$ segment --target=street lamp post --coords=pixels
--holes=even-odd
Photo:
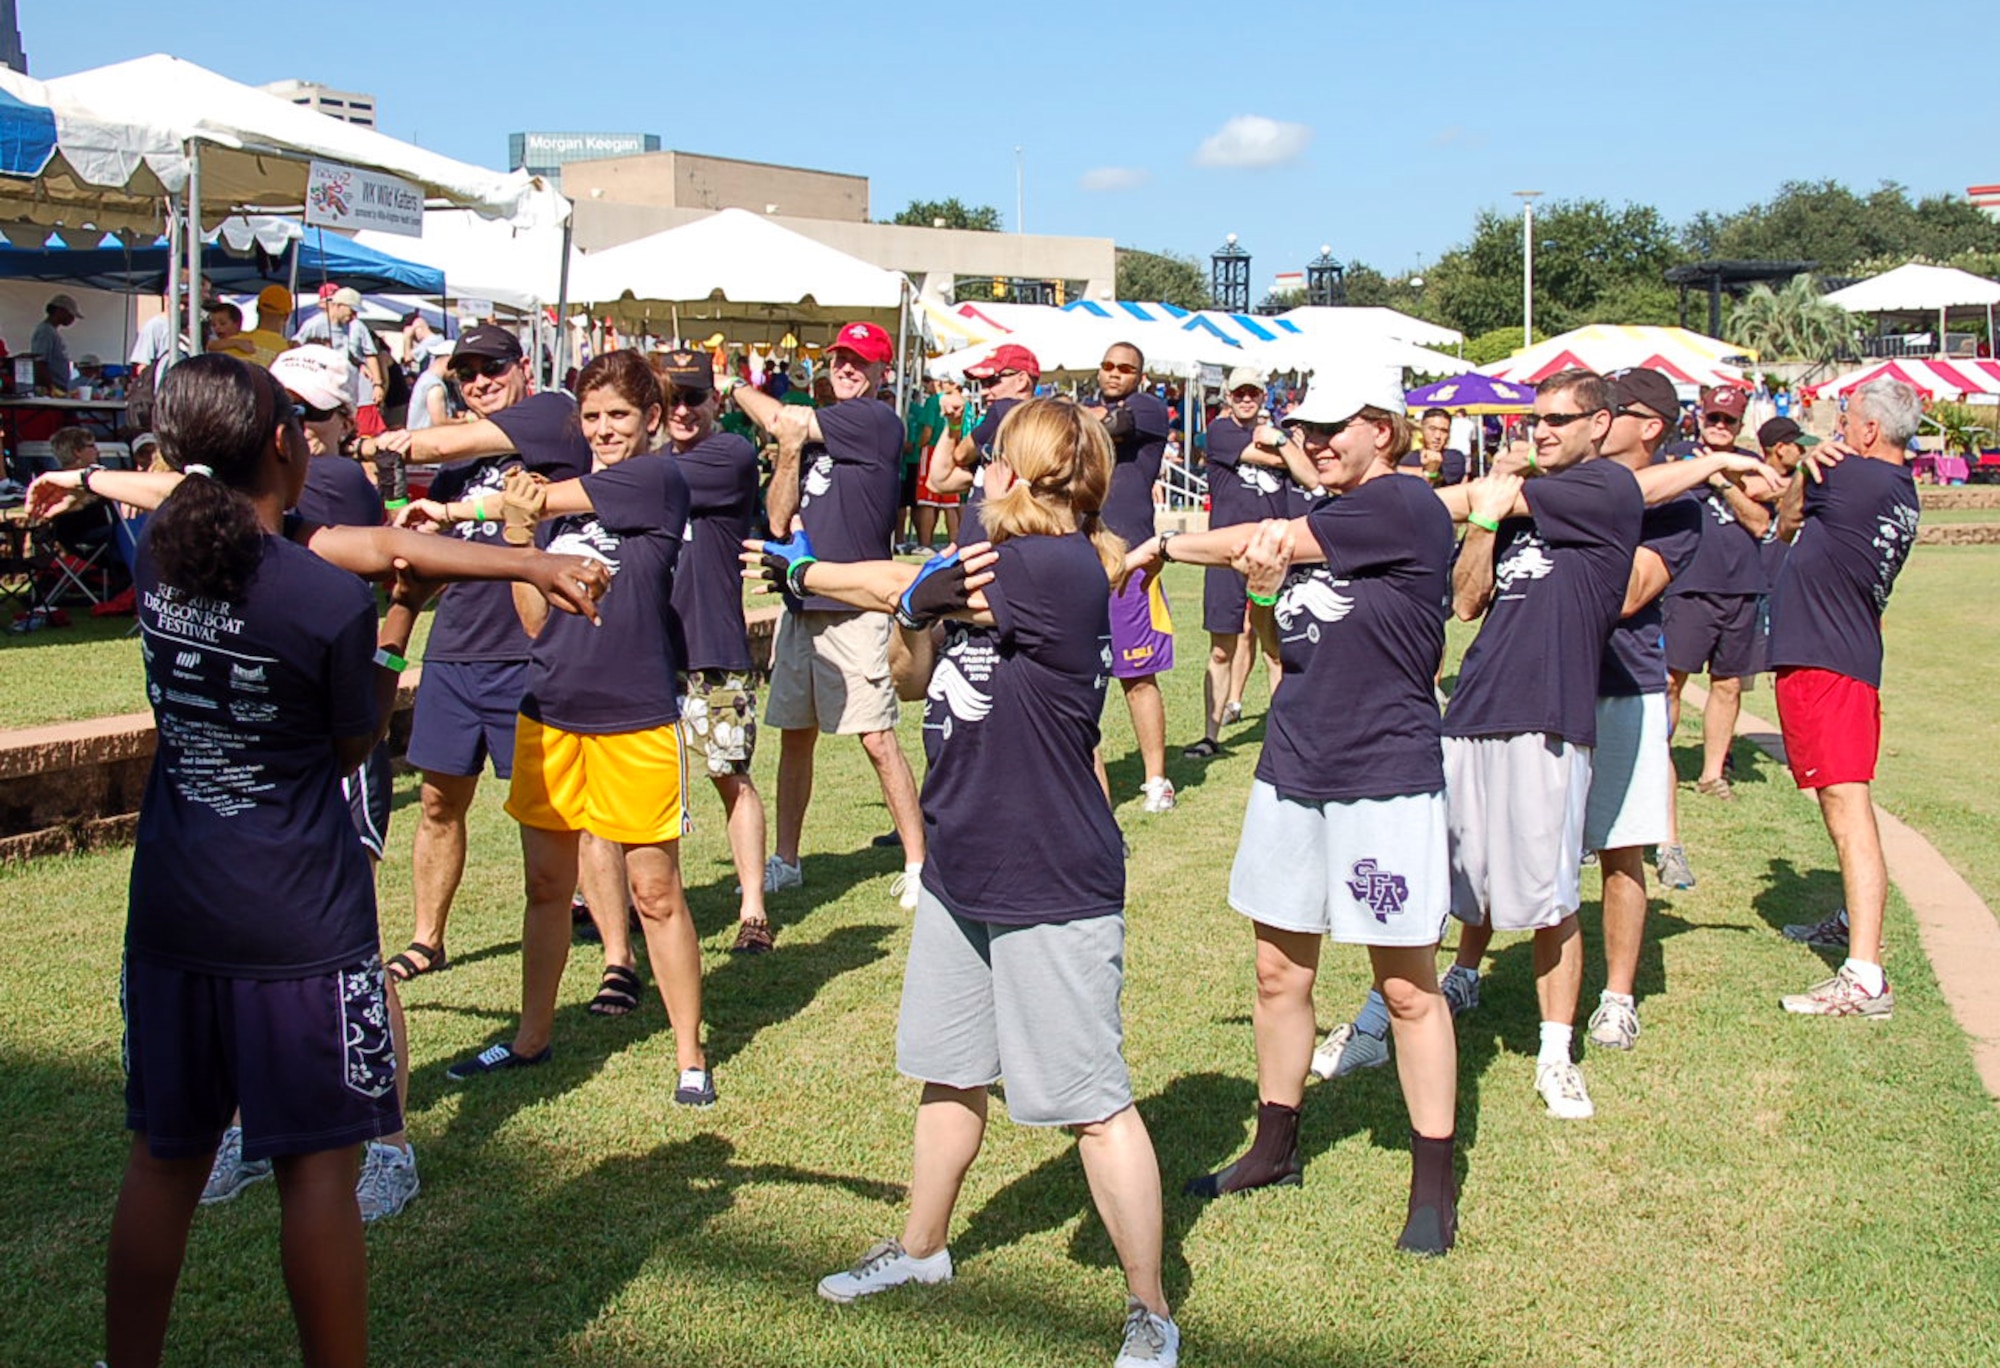
[[[1307,264],[1307,303],[1314,306],[1337,306],[1346,304],[1346,293],[1344,281],[1344,265],[1332,256],[1330,245],[1322,244],[1318,257]]]
[[[1523,201],[1523,252],[1524,262],[1523,285],[1524,348],[1533,346],[1533,202],[1545,192],[1538,190],[1520,190],[1512,193]]]
[[[1211,254],[1211,294],[1214,307],[1229,312],[1248,313],[1250,305],[1250,254],[1239,246],[1236,233],[1229,233],[1223,246]]]

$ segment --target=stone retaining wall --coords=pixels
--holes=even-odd
[[[2000,509],[2000,485],[1967,485],[1963,486],[1919,486],[1921,506],[1926,509]]]

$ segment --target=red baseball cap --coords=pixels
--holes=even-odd
[[[1748,395],[1743,390],[1730,386],[1703,387],[1700,393],[1701,408],[1703,413],[1718,412],[1734,418],[1742,418],[1747,410]]]
[[[340,290],[340,286],[332,282],[325,282],[320,285],[317,292],[317,297],[323,302],[328,300]]]
[[[1018,344],[1003,344],[995,349],[987,358],[967,367],[965,374],[974,379],[989,378],[1003,371],[1018,371],[1038,380],[1040,373],[1039,361],[1031,350]]]
[[[826,353],[844,349],[852,352],[865,363],[885,364],[893,360],[895,352],[894,344],[885,329],[863,321],[846,324],[826,346]]]

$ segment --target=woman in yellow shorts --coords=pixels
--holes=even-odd
[[[601,560],[613,576],[601,628],[579,634],[520,595],[515,604],[534,642],[517,734],[508,812],[521,824],[528,896],[523,931],[523,1007],[515,1035],[446,1070],[458,1082],[547,1061],[560,978],[566,965],[581,832],[620,846],[653,971],[674,1033],[679,1077],[674,1101],[687,1106],[712,1106],[717,1096],[701,1042],[700,949],[680,877],[678,841],[686,829],[686,776],[680,736],[670,595],[689,513],[689,487],[675,462],[652,451],[664,420],[660,389],[651,367],[637,351],[615,351],[593,360],[578,377],[579,419],[594,456],[592,474],[549,486],[522,471],[510,477],[502,512],[510,541],[533,541]],[[422,508],[420,515],[445,522],[497,512],[456,504]]]

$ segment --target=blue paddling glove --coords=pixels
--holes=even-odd
[[[806,532],[801,528],[783,541],[766,539],[761,557],[766,579],[773,588],[784,590],[801,599],[810,595],[803,585],[804,571],[817,560]]]
[[[948,554],[934,555],[921,566],[916,578],[898,599],[895,617],[900,626],[913,630],[927,627],[939,618],[968,606],[969,592],[966,588],[966,572],[958,551],[954,549]]]

